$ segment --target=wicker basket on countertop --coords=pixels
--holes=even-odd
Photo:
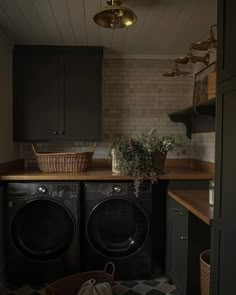
[[[87,281],[88,280],[92,279],[96,280],[96,283],[100,283],[107,282],[111,284],[113,283],[114,279],[115,267],[114,263],[110,262],[108,262],[105,266],[104,271],[92,271],[79,273],[59,280],[47,286],[45,292],[46,290],[46,295],[77,295],[79,290],[83,283]],[[108,268],[111,268],[111,271],[108,271]]]
[[[93,150],[90,152],[69,152],[71,153],[53,152],[47,153],[41,152],[37,152],[36,145],[32,143],[32,148],[38,164],[39,169],[43,172],[58,173],[72,172],[76,173],[77,172],[86,172],[91,162],[92,157],[96,147],[96,145],[93,146]]]

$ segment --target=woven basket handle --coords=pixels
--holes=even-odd
[[[37,155],[38,154],[36,148],[36,144],[32,144],[32,149],[34,154]]]
[[[104,271],[105,272],[109,274],[111,274],[111,275],[114,280],[115,268],[115,264],[113,262],[109,262],[105,264]],[[110,267],[110,272],[109,270]]]

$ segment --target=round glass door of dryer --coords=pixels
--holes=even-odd
[[[112,198],[101,202],[90,213],[87,224],[87,232],[88,240],[93,247],[95,249],[104,256],[112,258],[121,258],[129,256],[136,253],[137,251],[141,249],[149,234],[149,222],[148,217],[144,210],[136,202],[123,198]]]
[[[70,246],[74,238],[75,232],[75,225],[74,220],[70,212],[63,206],[59,203],[52,200],[44,199],[37,199],[26,203],[16,214],[13,219],[11,225],[11,237],[17,250],[26,257],[37,260],[41,260],[44,261],[56,258],[62,255]]]

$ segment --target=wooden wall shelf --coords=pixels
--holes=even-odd
[[[183,123],[186,127],[186,131],[187,137],[191,138],[191,134],[194,133],[207,132],[214,131],[215,108],[215,99],[212,99],[200,104],[195,106],[191,106],[180,110],[169,114],[171,121],[175,122],[179,122]],[[196,124],[199,125],[197,128]],[[200,131],[199,129],[198,127],[200,127]],[[203,121],[200,123],[198,122]]]

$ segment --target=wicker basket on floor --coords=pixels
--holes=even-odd
[[[115,266],[112,262],[110,262],[105,265],[104,270],[105,271],[94,271],[79,273],[59,280],[47,286],[45,290],[46,291],[46,295],[77,295],[78,292],[83,283],[87,281],[88,280],[93,279],[98,283],[108,282],[108,283],[112,284],[114,280]],[[111,268],[111,270],[109,273],[109,268]]]
[[[62,153],[60,152],[56,153],[50,152],[52,153],[47,153],[37,152],[35,144],[32,144],[32,148],[38,164],[39,169],[43,172],[57,173],[72,172],[83,172],[87,171],[88,168],[91,162],[91,161],[96,145],[94,145],[93,150],[94,151],[88,152],[84,152]]]
[[[202,252],[200,256],[200,281],[201,291],[201,295],[209,295],[210,283],[210,250],[208,250],[203,252]]]

